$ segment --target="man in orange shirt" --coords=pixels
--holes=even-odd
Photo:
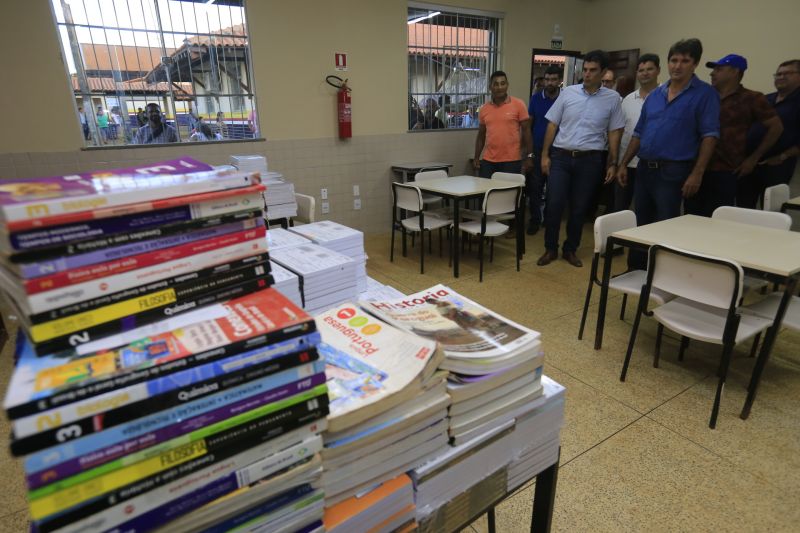
[[[474,167],[481,177],[490,179],[494,172],[524,173],[532,168],[533,160],[530,120],[525,102],[508,94],[509,85],[506,74],[502,71],[496,71],[491,75],[490,82],[491,101],[481,106],[479,114],[479,129],[475,144]]]

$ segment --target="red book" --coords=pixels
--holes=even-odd
[[[26,280],[22,283],[26,293],[30,295],[96,279],[102,278],[133,270],[139,269],[190,256],[212,250],[252,240],[264,239],[266,235],[266,228],[262,226],[257,228],[224,235],[155,251],[79,268],[64,271],[48,276]]]

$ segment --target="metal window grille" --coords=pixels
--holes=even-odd
[[[142,128],[152,128],[146,117],[147,104],[159,104],[163,123],[174,130],[178,142],[235,140],[259,137],[249,38],[243,0],[51,0],[70,85],[74,95],[78,122],[87,146],[151,144],[165,141],[172,136],[156,126],[153,131],[162,135],[146,135]]]
[[[409,130],[423,130],[478,127],[478,109],[486,100],[489,94],[488,85],[489,75],[498,68],[500,18],[471,13],[441,11],[433,7],[410,6],[407,15],[408,39],[408,92]]]

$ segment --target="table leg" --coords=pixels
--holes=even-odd
[[[787,280],[785,290],[777,311],[773,324],[767,331],[757,360],[755,364],[748,389],[748,394],[740,416],[741,419],[748,419],[757,391],[761,377],[772,349],[786,311],[797,286],[797,278],[793,277]]]
[[[603,265],[603,274],[597,320],[595,342],[594,349],[599,350],[602,345],[604,325],[608,292],[608,286],[610,277],[613,255],[614,238],[610,236],[607,240],[606,251]]]
[[[534,493],[534,497],[530,531],[533,533],[549,533],[551,528],[552,522],[560,457],[560,448],[559,455],[555,463],[537,475]]]
[[[488,533],[496,533],[495,511],[495,507],[490,507],[487,513]]]
[[[460,215],[459,210],[460,202],[460,198],[453,198],[454,209],[453,212],[454,216],[453,227],[453,259],[454,277],[458,278],[459,276],[460,235],[459,224]]]

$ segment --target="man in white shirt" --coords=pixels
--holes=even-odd
[[[637,78],[640,88],[627,95],[622,102],[622,108],[626,122],[620,145],[620,154],[625,154],[635,127],[639,119],[644,101],[648,94],[658,86],[658,77],[660,73],[660,60],[658,54],[644,54],[639,58],[637,66]],[[619,182],[615,180],[614,203],[613,212],[629,209],[633,198],[635,184],[636,168],[638,164],[639,158],[635,156],[628,165],[627,175],[628,179],[626,186],[622,186]]]

